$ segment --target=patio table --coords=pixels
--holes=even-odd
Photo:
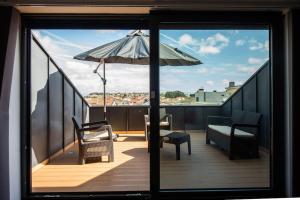
[[[175,131],[167,130],[162,130],[164,129],[160,130],[160,145],[161,149],[163,146],[163,142],[173,144],[176,146],[176,159],[179,160],[180,160],[180,145],[183,143],[187,142],[188,146],[188,152],[190,156],[191,154],[191,145],[190,136],[188,133],[184,132]],[[148,138],[148,151],[149,153],[150,145],[150,138]]]

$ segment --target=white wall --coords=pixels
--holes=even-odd
[[[20,146],[20,44],[20,40],[19,38],[20,34],[18,29],[16,43],[15,54],[12,79],[11,89],[9,107],[9,183],[10,199],[13,200],[21,199],[20,180],[20,156],[21,158],[20,151],[21,153]]]
[[[10,22],[7,46],[4,68],[0,102],[0,136],[1,134],[0,143],[0,155],[1,159],[0,166],[0,200],[16,200],[21,199],[21,195],[20,161],[21,155],[20,146],[20,43],[19,35],[20,27],[20,14],[14,9],[13,9]]]

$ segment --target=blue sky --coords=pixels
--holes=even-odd
[[[161,91],[180,90],[187,93],[194,93],[198,88],[203,88],[207,91],[217,90],[223,92],[229,81],[234,81],[238,84],[243,84],[269,57],[269,30],[160,30],[160,42],[166,43],[180,49],[201,60],[203,64],[195,66],[182,66],[178,67],[170,66],[165,66],[160,68],[160,87]],[[84,96],[91,92],[102,91],[102,87],[101,83],[96,75],[92,73],[93,69],[97,66],[97,63],[73,60],[73,56],[90,49],[115,40],[122,38],[133,30],[36,30],[32,32],[40,41],[45,48],[78,88]],[[149,66],[116,64],[107,64],[107,92],[148,92],[149,88]]]

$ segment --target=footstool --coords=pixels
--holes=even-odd
[[[176,159],[179,160],[180,160],[180,145],[183,143],[187,142],[188,146],[188,152],[190,156],[191,154],[191,148],[190,135],[187,133],[183,132],[179,132],[175,131],[176,132],[172,132],[169,134],[164,136],[163,142],[173,144],[176,146]]]

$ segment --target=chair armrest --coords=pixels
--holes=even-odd
[[[233,125],[232,123],[232,128],[239,127],[248,127],[257,128],[260,126],[256,124],[252,124],[240,123],[234,123]]]
[[[172,114],[166,114],[166,118],[167,118],[170,125],[170,130],[173,130],[173,123],[172,125],[173,121],[173,117]]]
[[[234,131],[236,128],[237,127],[244,127],[255,128],[259,128],[259,125],[255,124],[238,123],[234,123],[233,125],[232,123],[231,130],[230,136],[233,137],[234,137]],[[255,133],[254,135],[256,135]]]
[[[102,121],[98,121],[87,123],[82,123],[82,127],[89,126],[97,125],[101,125],[101,124],[103,125],[107,125],[108,124],[107,120],[100,120]]]
[[[98,130],[100,128],[105,126],[106,125],[99,126],[101,125],[97,126],[86,127],[78,130],[83,131],[89,131]]]
[[[207,127],[209,124],[224,125],[231,125],[232,123],[232,119],[231,117],[217,116],[207,116]]]
[[[113,137],[113,135],[111,134],[113,134],[111,125],[104,125],[104,128],[108,131],[109,137],[109,139],[112,143]]]
[[[149,115],[144,115],[144,119],[146,121],[144,122],[149,121]]]

